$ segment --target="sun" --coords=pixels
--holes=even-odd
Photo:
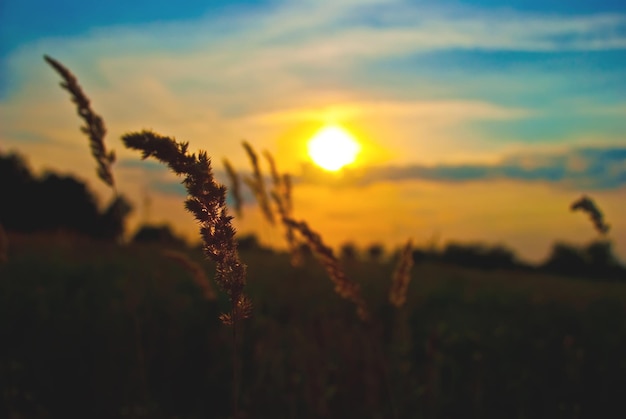
[[[311,139],[308,143],[308,153],[313,162],[322,168],[329,171],[336,171],[349,164],[354,162],[360,150],[360,146],[353,136],[341,127],[332,125],[334,126],[327,126],[319,130]]]

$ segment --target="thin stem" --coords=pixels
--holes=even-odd
[[[392,417],[394,419],[398,419],[398,414],[394,400],[389,371],[388,367],[382,346],[381,340],[376,337],[373,325],[374,324],[370,321],[365,322],[365,327],[367,331],[367,335],[370,341],[370,347],[374,347],[374,353],[375,357],[383,376],[383,380],[389,403]]]
[[[239,393],[239,349],[237,329],[238,325],[237,317],[235,314],[233,317],[232,331],[233,349],[233,364],[232,396],[233,410],[233,419],[239,419],[239,407],[238,403]]]

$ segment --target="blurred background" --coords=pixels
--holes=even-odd
[[[152,1],[1,0],[0,9],[0,417],[17,418],[440,418],[623,418],[626,383],[626,73],[626,4],[622,1],[306,0]],[[229,187],[227,200],[242,261],[248,266],[246,292],[253,304],[252,316],[240,324],[239,342],[217,316],[232,308],[214,280],[215,264],[202,252],[197,221],[183,208],[187,190],[167,167],[123,146],[121,135],[145,128],[189,143],[189,151],[207,150],[217,180]],[[43,60],[45,53],[72,71],[108,129],[103,144],[117,156],[110,168],[116,188],[101,181],[80,119],[58,73]],[[292,218],[305,221],[335,252],[324,259],[304,234],[290,243],[280,222],[271,223],[259,197],[260,179],[268,192],[281,190],[273,178],[268,153],[280,175],[290,175]],[[336,293],[339,271],[371,316],[362,322],[351,303]],[[245,140],[257,155],[260,177],[256,176]],[[237,196],[226,160],[241,183]],[[401,305],[390,292],[400,283]]]

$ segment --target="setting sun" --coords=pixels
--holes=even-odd
[[[328,126],[323,128],[314,135],[308,144],[308,153],[314,163],[326,170],[335,171],[355,161],[356,157],[360,150],[360,146],[353,137],[347,131],[337,126]]]

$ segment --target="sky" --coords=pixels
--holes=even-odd
[[[148,129],[189,142],[191,149],[208,151],[219,179],[225,182],[222,160],[227,157],[241,173],[251,171],[241,141],[273,154],[280,170],[294,176],[294,218],[305,219],[333,247],[347,241],[363,246],[379,241],[392,251],[411,237],[417,245],[479,242],[508,245],[524,260],[542,261],[555,241],[584,244],[599,237],[584,214],[570,212],[569,205],[583,194],[593,197],[611,226],[610,237],[621,260],[626,258],[626,145],[626,3],[622,1],[395,1],[368,0],[240,1],[76,1],[1,0],[0,7],[0,151],[14,150],[26,155],[33,169],[70,173],[85,180],[105,204],[112,194],[96,177],[94,163],[69,96],[58,87],[59,77],[41,59],[45,53],[64,63],[75,75],[108,127],[106,143],[119,156],[113,170],[120,190],[137,206],[130,224],[168,222],[189,239],[197,237],[197,225],[181,206],[185,193],[177,178],[156,162],[140,161],[138,153],[124,149],[119,137],[126,132]],[[328,124],[341,125],[362,144],[356,162],[337,173],[326,173],[312,165],[305,146],[314,133]],[[240,233],[256,232],[264,243],[280,246],[284,232],[264,221],[249,193],[243,217],[234,219]]]

